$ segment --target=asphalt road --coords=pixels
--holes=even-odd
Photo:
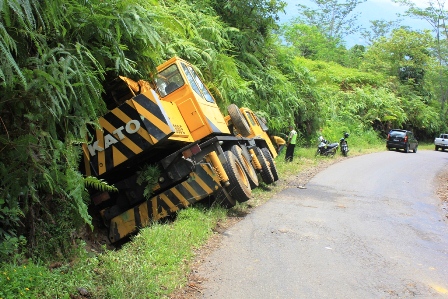
[[[287,188],[225,232],[222,245],[208,257],[199,269],[197,275],[206,278],[202,285],[200,298],[289,298],[448,298],[448,225],[440,200],[435,193],[435,180],[437,173],[448,166],[448,152],[420,151],[416,154],[391,151],[349,158],[331,166],[318,174],[308,182],[305,190],[295,187]]]

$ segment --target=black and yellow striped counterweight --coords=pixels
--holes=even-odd
[[[175,133],[175,129],[165,112],[156,94],[150,93],[140,94],[129,100],[112,110],[99,120],[102,130],[97,129],[94,134],[93,139],[90,143],[83,145],[85,175],[100,176],[111,170],[135,156],[153,147],[155,144],[165,140]]]
[[[111,219],[109,229],[109,238],[111,242],[115,242],[135,232],[140,228],[150,225],[151,223],[167,216],[181,209],[189,206],[219,191],[221,187],[219,178],[208,163],[195,164],[195,171],[191,172],[187,180],[152,198],[134,207]]]

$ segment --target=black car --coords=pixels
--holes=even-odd
[[[407,153],[411,150],[415,153],[417,152],[418,144],[418,142],[414,135],[411,131],[405,130],[396,129],[392,129],[389,133],[387,137],[387,139],[386,146],[389,151],[393,148],[397,150],[402,149]]]

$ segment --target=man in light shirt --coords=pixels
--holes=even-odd
[[[293,126],[289,126],[290,132],[287,139],[287,147],[285,157],[285,161],[289,162],[293,162],[294,150],[296,144],[297,138],[297,132],[295,131]]]

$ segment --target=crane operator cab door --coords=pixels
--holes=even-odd
[[[177,57],[174,57],[169,60],[157,68],[158,72],[155,82],[162,100],[175,103],[186,123],[192,137],[196,141],[210,135],[215,135],[230,134],[223,116],[213,97],[191,65],[187,62]]]

